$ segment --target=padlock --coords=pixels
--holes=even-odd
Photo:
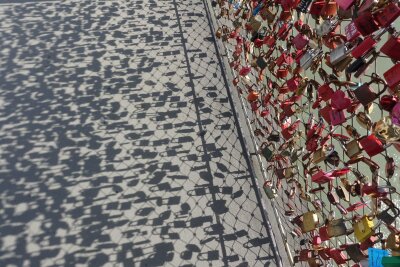
[[[326,172],[320,169],[313,173],[311,177],[313,182],[317,183],[318,184],[322,184],[326,183],[335,179],[335,177],[333,177],[331,172]]]
[[[313,157],[312,162],[315,164],[317,164],[325,160],[326,158],[327,152],[325,146],[318,148],[313,154]]]
[[[327,226],[327,231],[329,238],[333,237],[337,237],[350,234],[352,232],[351,229],[346,226],[346,220],[342,218],[338,218],[340,219],[330,220]]]
[[[377,243],[381,241],[383,237],[383,234],[381,233],[376,233],[364,241],[360,243],[360,250],[364,251],[372,247]]]
[[[385,249],[391,249],[393,253],[393,251],[400,251],[400,232],[396,229],[390,229],[390,233],[387,238],[385,243],[384,246]]]
[[[296,121],[290,125],[286,127],[283,127],[281,133],[285,140],[288,140],[292,138],[296,130],[300,124],[300,120],[298,120]]]
[[[274,155],[275,147],[273,143],[264,143],[260,146],[261,149],[261,153],[267,161],[271,161],[273,159]]]
[[[328,104],[325,107],[319,110],[319,113],[322,118],[330,124],[331,123],[330,116],[330,111],[332,110],[332,106]]]
[[[293,76],[292,78],[288,79],[286,83],[288,87],[291,92],[295,92],[297,89],[300,83],[301,77],[297,76]]]
[[[373,83],[379,83],[386,84],[383,80],[379,78],[373,78],[370,82],[364,83],[360,86],[353,90],[353,92],[358,101],[364,106],[366,106],[371,103],[383,93],[385,92],[386,88],[385,86],[380,92],[376,93],[373,91],[370,85]]]
[[[335,20],[327,19],[329,20],[325,20],[320,26],[316,28],[316,32],[317,36],[322,37],[328,34],[334,30],[338,25],[340,22],[339,20]]]
[[[354,158],[361,154],[362,152],[360,145],[358,141],[359,140],[353,139],[352,141],[348,142],[345,146],[345,151],[346,155],[350,158]]]
[[[266,20],[270,25],[273,22],[276,16],[276,13],[274,13],[269,9],[270,8],[266,6],[260,10],[260,13],[259,13],[263,20]]]
[[[310,211],[303,214],[303,219],[302,230],[304,233],[312,231],[316,229],[319,223],[319,219],[318,215],[316,211]]]
[[[344,43],[338,46],[330,52],[330,62],[332,65],[336,65],[337,64],[344,59],[351,53],[352,49],[352,47],[350,43]]]
[[[361,251],[360,244],[356,243],[354,244],[346,244],[341,246],[341,248],[344,248],[350,259],[354,261],[355,262],[359,262],[367,258],[367,254],[365,254],[362,250]]]
[[[354,234],[356,238],[359,242],[363,242],[371,236],[375,234],[375,232],[376,226],[374,225],[373,218],[364,215],[361,219],[357,221],[353,224]]]
[[[240,69],[239,74],[240,76],[244,76],[248,75],[251,71],[252,67],[251,69],[251,66],[244,66]]]
[[[400,82],[400,63],[397,63],[383,74],[388,86],[392,89],[397,86]]]
[[[329,114],[331,123],[333,127],[334,126],[339,125],[345,122],[346,122],[346,118],[343,110],[332,109]]]
[[[382,118],[378,121],[374,123],[372,129],[372,133],[376,135],[375,136],[381,140],[383,140],[387,143],[389,144],[393,142],[398,142],[399,139],[400,141],[400,130],[399,121],[400,117],[396,116],[398,115],[393,115],[393,111],[392,113],[392,117],[388,116],[386,116]]]
[[[335,204],[339,203],[340,200],[338,195],[337,195],[335,191],[331,190],[330,190],[327,194],[328,201],[333,205],[337,205]]]
[[[318,86],[317,92],[318,90],[318,96],[324,101],[328,101],[330,100],[334,93],[333,89],[328,85],[330,84],[324,84],[319,87]]]
[[[359,142],[361,146],[366,152],[370,157],[372,157],[384,151],[384,148],[382,142],[373,134],[364,137],[359,140]]]
[[[256,32],[259,30],[262,24],[262,23],[257,16],[251,16],[250,20],[249,20],[248,24],[250,27],[251,31]]]
[[[348,42],[351,42],[357,39],[361,34],[358,30],[353,21],[351,21],[345,28],[345,32],[346,38]]]
[[[391,178],[393,177],[396,166],[393,158],[388,156],[385,156],[386,162],[385,166],[385,170],[386,178],[390,179]]]
[[[380,49],[381,52],[386,55],[392,59],[396,61],[399,61],[400,59],[400,39],[398,36],[399,33],[394,33],[396,34],[391,34],[388,39],[385,43]]]
[[[372,121],[369,115],[364,112],[358,112],[356,115],[356,120],[359,124],[359,125],[365,129],[370,130],[372,126]]]
[[[340,8],[342,8],[344,10],[348,10],[355,2],[355,0],[336,0],[336,2]]]
[[[284,79],[289,74],[289,70],[288,66],[284,66],[286,67],[282,67],[277,70],[275,74],[275,77],[279,79]]]
[[[344,264],[351,259],[346,258],[348,257],[344,254],[344,253],[342,249],[331,249],[329,252],[330,257],[335,261],[335,263],[339,265]]]
[[[269,62],[270,61],[266,58],[264,53],[262,52],[254,61],[255,64],[252,64],[258,67],[262,70],[263,70],[268,66]]]
[[[328,227],[329,226],[325,225],[323,226],[318,229],[318,233],[321,240],[322,241],[326,241],[330,239],[330,237],[328,233]]]
[[[338,90],[332,95],[331,100],[332,107],[336,109],[341,110],[347,109],[351,105],[352,101],[347,97],[343,91],[339,90]]]
[[[390,2],[390,3],[382,8],[375,11],[374,12],[373,16],[377,23],[382,27],[387,27],[393,22],[400,16],[400,8],[398,7],[398,3]]]
[[[357,29],[363,36],[367,36],[371,34],[379,29],[378,23],[375,21],[373,16],[371,12],[368,11],[363,13],[358,13],[360,14],[357,18],[353,20],[355,25]]]
[[[377,33],[372,36],[367,36],[362,42],[352,49],[351,53],[354,58],[358,58],[364,55],[374,47],[375,47],[378,42],[383,34],[389,29],[387,28],[383,28],[385,29],[382,29]]]
[[[309,50],[307,50],[305,54],[301,57],[300,61],[300,65],[301,69],[305,71],[306,70],[311,67],[311,66],[318,57],[322,56],[322,50],[318,49],[319,50],[311,49]]]
[[[264,185],[263,183],[263,188],[265,193],[269,199],[272,199],[276,197],[277,195],[276,187],[275,189],[272,185],[272,181],[268,180],[269,181],[265,181]]]
[[[275,64],[279,67],[280,67],[284,64],[291,65],[293,62],[293,58],[285,52],[281,54],[276,60]]]
[[[267,138],[268,141],[279,142],[280,140],[280,135],[278,131],[274,130],[273,130],[269,136]]]
[[[259,96],[259,93],[258,92],[254,90],[250,90],[249,95],[248,93],[247,99],[249,102],[253,102],[258,100]]]
[[[291,41],[293,45],[294,45],[297,50],[300,50],[304,48],[309,42],[309,38],[305,35],[301,33],[298,33]]]
[[[393,207],[389,207],[386,209],[377,214],[377,219],[382,221],[383,222],[388,225],[392,224],[398,217],[400,213],[400,209],[395,206],[391,206]]]
[[[326,17],[333,16],[337,14],[337,5],[335,1],[323,0],[321,1],[315,1],[311,4],[309,12],[309,14],[316,16]]]
[[[299,4],[296,8],[297,11],[303,13],[307,13],[310,6],[312,2],[312,0],[301,0]]]

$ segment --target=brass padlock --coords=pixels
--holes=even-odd
[[[324,145],[323,147],[322,147],[318,149],[313,153],[313,157],[312,162],[315,164],[317,164],[321,162],[326,159],[326,149]]]
[[[375,234],[375,229],[376,229],[378,225],[374,225],[373,217],[368,216],[364,215],[361,219],[357,221],[353,224],[354,234],[356,238],[359,242],[363,242],[371,236]]]
[[[318,226],[319,222],[319,218],[317,212],[318,211],[310,211],[303,214],[303,219],[302,230],[304,233],[309,232],[315,230]]]
[[[362,151],[359,143],[358,140],[354,139],[352,141],[348,142],[345,146],[345,151],[346,155],[350,158],[352,158],[356,157],[362,153]]]
[[[346,220],[342,218],[341,218],[330,221],[327,226],[328,237],[336,237],[344,235],[347,235],[352,232],[349,228],[346,227]]]

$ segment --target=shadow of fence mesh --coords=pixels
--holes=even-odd
[[[7,266],[122,266],[273,266],[276,260],[257,194],[257,190],[234,114],[203,1],[67,1],[0,1],[0,8],[0,204],[0,266]]]

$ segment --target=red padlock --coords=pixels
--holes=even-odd
[[[385,44],[381,47],[380,51],[392,59],[398,61],[400,60],[400,38],[396,35],[390,35],[388,39]]]
[[[380,40],[380,38],[387,30],[386,28],[382,30],[381,29],[379,33],[373,36],[369,36],[367,37],[358,45],[351,51],[352,56],[355,58],[359,58],[367,54],[372,48],[376,46],[378,40]]]
[[[345,122],[346,122],[346,117],[345,119],[344,111],[342,110],[332,109],[329,113],[330,119],[333,126],[339,125]]]
[[[276,73],[275,76],[276,78],[281,79],[285,78],[289,73],[289,70],[286,68],[279,68]]]
[[[400,82],[400,63],[398,63],[393,66],[393,67],[386,71],[383,75],[389,87],[392,89],[397,86]]]
[[[328,103],[324,108],[320,109],[319,112],[320,116],[327,122],[330,124],[331,124],[330,112],[332,109],[332,105],[331,107]]]
[[[374,17],[375,19],[381,27],[388,27],[393,22],[400,16],[400,9],[397,4],[398,3],[392,2],[390,2],[390,3],[380,10],[374,12]]]
[[[336,2],[341,9],[346,10],[350,8],[355,2],[355,0],[336,0]]]
[[[359,32],[364,36],[370,35],[371,34],[377,30],[379,29],[379,27],[373,16],[371,12],[367,11],[367,12],[361,14],[360,16],[353,20],[356,27]]]
[[[318,233],[319,231],[319,236],[321,240],[322,241],[326,241],[330,239],[330,237],[328,233],[328,229],[327,226],[323,226],[319,228]]]
[[[298,88],[299,84],[301,80],[300,77],[296,76],[293,77],[287,80],[286,84],[288,87],[288,88],[291,92],[295,92]]]
[[[359,142],[361,146],[366,152],[370,157],[372,157],[384,151],[384,147],[381,141],[373,134],[371,134],[371,135],[361,138]]]
[[[322,170],[320,170],[315,173],[315,174],[312,175],[312,181],[318,184],[322,184],[326,183],[335,179],[336,178],[332,176],[330,172],[326,172]]]
[[[339,110],[346,109],[351,106],[352,101],[347,97],[343,91],[339,90],[338,90],[332,95],[331,102],[332,107]]]
[[[320,97],[323,101],[327,101],[330,100],[334,93],[333,89],[327,84],[323,84],[317,89],[318,93],[318,97]]]
[[[388,195],[393,193],[396,192],[396,188],[392,186],[378,186],[377,184],[373,183],[367,183],[362,186],[362,195],[367,195],[376,198],[380,198],[388,196]]]
[[[251,66],[245,66],[240,69],[239,74],[240,76],[244,76],[248,75],[251,71]]]
[[[287,53],[282,53],[276,60],[275,64],[279,67],[283,64],[284,64],[284,63],[289,65],[293,63],[293,58],[289,55],[285,54]]]
[[[295,131],[299,126],[301,121],[299,119],[289,126],[283,127],[282,132],[281,130],[282,135],[286,141],[292,138]]]
[[[345,254],[341,249],[331,249],[329,252],[329,253],[331,257],[338,265],[344,264],[349,260]]]

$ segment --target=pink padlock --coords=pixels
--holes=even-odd
[[[354,41],[355,39],[361,35],[361,33],[360,33],[355,25],[355,24],[352,20],[345,28],[345,33],[347,41],[350,42]]]
[[[391,111],[392,121],[392,123],[398,126],[400,126],[400,103],[398,102],[393,108]]]
[[[309,42],[309,38],[307,36],[300,33],[299,32],[292,40],[292,42],[296,49],[299,50],[303,49]]]
[[[346,120],[343,110],[332,109],[329,113],[330,119],[333,126],[339,125],[345,122]]]

